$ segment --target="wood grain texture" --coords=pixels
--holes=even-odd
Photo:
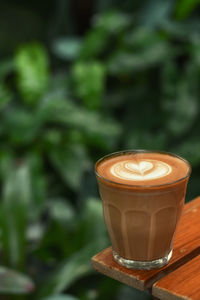
[[[119,281],[126,284],[138,289],[142,290],[146,289],[150,289],[155,282],[189,261],[199,254],[200,254],[200,196],[185,205],[183,214],[176,233],[174,243],[174,248],[173,255],[168,265],[158,269],[154,269],[149,271],[135,270],[128,269],[117,264],[114,260],[112,255],[112,251],[111,247],[108,248],[102,251],[93,257],[91,262],[94,269],[101,273]]]
[[[177,300],[184,299],[199,300],[200,298],[200,256],[197,256],[190,261],[174,271],[154,284],[152,290],[152,294],[160,299],[167,300]]]

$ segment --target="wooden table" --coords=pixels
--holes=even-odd
[[[175,238],[174,245],[173,255],[168,265],[161,268],[148,271],[128,269],[117,264],[113,259],[111,247],[108,248],[95,255],[92,259],[92,265],[94,269],[103,274],[139,290],[148,290],[156,298],[165,300],[188,299],[200,300],[200,197],[198,197],[185,205],[183,215],[179,224]]]

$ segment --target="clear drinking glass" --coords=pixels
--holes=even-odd
[[[134,150],[132,151],[123,151],[110,154],[98,160],[95,166],[95,171],[103,206],[104,219],[110,238],[112,246],[113,256],[116,262],[128,268],[145,269],[149,269],[161,267],[168,263],[172,255],[173,243],[174,235],[183,209],[187,184],[191,172],[191,168],[188,162],[179,156],[165,152],[160,152],[141,150]],[[140,186],[127,184],[118,183],[107,179],[100,175],[97,170],[98,166],[103,160],[111,158],[115,156],[143,152],[166,154],[178,158],[188,165],[188,173],[178,180],[166,184],[158,185],[144,185]]]

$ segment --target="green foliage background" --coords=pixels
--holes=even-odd
[[[0,142],[0,181],[1,191],[0,214],[0,248],[1,252],[0,283],[1,299],[73,300],[130,299],[151,299],[148,294],[136,291],[95,273],[90,266],[90,259],[97,252],[110,244],[103,221],[102,210],[93,169],[95,161],[105,154],[119,150],[140,148],[170,151],[182,155],[191,162],[193,171],[188,189],[187,201],[199,193],[200,172],[200,126],[199,119],[200,37],[199,0],[186,0],[174,1],[170,0],[126,1],[99,0],[75,1],[60,0],[48,2],[31,1],[18,3],[10,0],[1,2],[0,7],[1,26],[0,37]]]

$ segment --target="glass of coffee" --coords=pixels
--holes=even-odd
[[[161,267],[168,263],[172,255],[174,234],[183,209],[187,184],[191,171],[190,164],[184,159],[171,153],[142,150],[134,150],[132,151],[123,151],[110,154],[98,160],[95,166],[95,170],[101,197],[103,204],[104,219],[110,238],[112,245],[113,256],[116,262],[128,268],[143,269],[149,269]]]

